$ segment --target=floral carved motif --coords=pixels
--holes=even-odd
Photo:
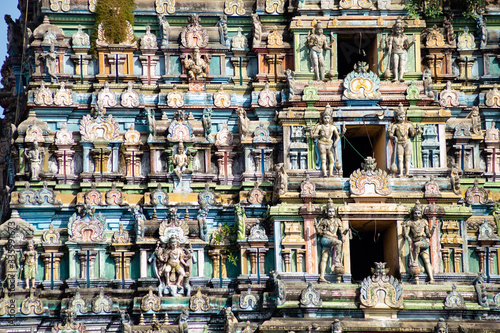
[[[126,108],[137,108],[140,104],[139,94],[135,91],[133,89],[133,82],[129,80],[127,90],[122,93],[121,96],[121,103],[120,101],[121,106],[122,106]]]
[[[83,141],[93,142],[97,139],[102,139],[106,141],[110,141],[117,140],[119,136],[119,127],[117,122],[115,118],[114,119],[110,113],[105,120],[101,119],[93,119],[91,115],[84,116],[80,123],[80,131]]]
[[[55,92],[54,99],[54,104],[58,106],[71,106],[73,103],[71,91],[67,90],[65,87],[65,83],[61,81],[60,88]]]
[[[361,284],[360,295],[360,302],[363,308],[386,308],[401,309],[403,306],[403,296],[402,298],[403,290],[402,285],[392,276],[387,275],[389,269],[385,267],[387,263],[375,262],[376,268],[372,269],[373,275],[364,279]]]
[[[243,0],[225,0],[224,9],[224,13],[228,15],[244,15],[246,12],[244,8],[244,5]]]
[[[214,105],[219,108],[228,108],[231,104],[231,97],[229,93],[225,91],[224,90],[222,84],[219,89],[219,91],[215,92],[213,96]]]
[[[376,169],[376,162],[372,157],[368,157],[362,165],[363,169],[358,169],[351,174],[350,179],[350,190],[353,195],[365,195],[370,194],[387,195],[391,193],[392,189],[390,188],[389,177],[386,171],[380,169]]]
[[[175,84],[172,91],[167,94],[167,105],[170,107],[175,108],[179,108],[183,106],[184,106],[184,94],[181,92],[177,90],[177,86]]]

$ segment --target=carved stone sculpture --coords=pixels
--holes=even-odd
[[[271,14],[283,14],[284,12],[284,10],[285,0],[266,0],[265,7],[265,9],[266,13]]]
[[[78,31],[74,34],[72,36],[72,46],[75,47],[89,47],[90,45],[90,36],[81,30],[83,29],[81,25],[78,26]]]
[[[211,137],[212,127],[212,118],[211,120],[212,112],[212,108],[208,107],[204,108],[202,116],[202,123],[204,130],[204,135],[205,139],[209,142],[214,142],[214,140],[212,136]]]
[[[498,108],[500,108],[500,92],[498,88],[497,84],[494,84],[493,89],[490,90],[486,93],[485,98],[485,105],[489,107]]]
[[[410,219],[405,222],[403,226],[405,240],[406,238],[409,244],[412,244],[413,248],[410,252],[409,261],[410,269],[416,276],[420,272],[419,257],[421,257],[424,263],[425,269],[429,277],[430,283],[434,282],[432,266],[430,260],[429,248],[430,246],[430,239],[434,232],[436,227],[435,223],[431,228],[427,219],[423,218],[423,209],[418,200],[412,210]]]
[[[440,92],[439,97],[439,102],[440,106],[445,107],[457,107],[461,104],[460,103],[457,91],[451,88],[451,81],[447,81],[446,85],[446,89]]]
[[[163,14],[159,14],[158,17],[159,24],[161,35],[161,47],[163,48],[168,47],[169,42],[170,30],[170,26],[167,20],[167,15]]]
[[[301,307],[312,308],[320,308],[322,305],[321,295],[320,292],[315,289],[314,288],[311,282],[308,282],[308,286],[303,290],[302,290],[299,301]]]
[[[177,149],[174,155],[173,154],[172,162],[174,166],[174,170],[173,171],[179,180],[180,181],[182,181],[182,174],[185,173],[189,172],[188,167],[191,161],[191,157],[187,155],[183,142],[179,142]]]
[[[326,268],[329,257],[331,257],[332,269],[339,277],[344,273],[343,262],[343,247],[345,231],[341,220],[337,216],[335,207],[331,199],[330,199],[327,204],[324,211],[324,217],[319,222],[315,222],[316,233],[321,236],[320,243],[322,247],[321,253],[320,270],[320,276],[318,282],[322,282],[329,283],[325,278]]]
[[[30,240],[32,241],[28,241],[27,250],[23,252],[21,260],[24,264],[24,268],[25,286],[26,289],[35,288],[35,278],[37,273],[38,263],[38,253],[35,249],[34,241]]]
[[[437,94],[436,93],[433,89],[433,83],[431,70],[430,70],[427,66],[423,72],[423,76],[422,78],[424,85],[424,92],[426,96],[433,99],[436,98]]]
[[[126,108],[135,108],[139,107],[140,104],[139,95],[136,91],[133,90],[133,82],[129,80],[127,90],[122,93],[121,96],[121,106],[125,107]]]
[[[288,191],[288,175],[286,171],[285,167],[283,163],[279,163],[275,165],[275,171],[276,173],[274,187],[274,194],[275,198],[285,195]]]
[[[365,314],[369,313],[371,309],[385,311],[392,313],[392,318],[396,318],[396,312],[403,308],[403,286],[392,276],[388,276],[387,274],[389,270],[386,266],[386,262],[375,262],[376,267],[372,269],[372,276],[366,278],[362,281],[360,291],[360,302]]]
[[[248,45],[248,42],[246,37],[242,34],[242,30],[241,27],[238,27],[237,35],[232,38],[232,49],[235,50],[240,50],[247,49]]]
[[[53,103],[53,99],[51,90],[45,86],[45,82],[43,81],[42,81],[39,88],[36,89],[34,93],[34,103],[37,105],[43,106],[52,105]]]
[[[71,106],[73,103],[71,91],[67,90],[65,86],[65,82],[61,82],[60,85],[59,89],[55,92],[54,99],[54,104],[58,106]]]
[[[50,47],[48,52],[44,52],[40,57],[45,61],[45,69],[51,80],[51,82],[58,82],[58,79],[56,73],[57,61],[58,57],[55,51],[55,49],[54,44],[50,44]]]
[[[50,9],[55,12],[61,11],[66,12],[70,10],[70,0],[50,0]]]
[[[309,34],[306,42],[309,49],[309,56],[311,67],[310,71],[315,73],[316,80],[325,80],[325,61],[323,53],[323,50],[332,50],[332,49],[328,42],[326,37],[323,33],[323,28],[321,23],[319,20],[314,28],[314,32]]]
[[[482,135],[481,126],[481,117],[479,111],[479,107],[475,106],[473,106],[472,111],[468,114],[467,118],[471,119],[471,128],[473,133],[478,135]]]
[[[192,14],[188,20],[189,24],[182,30],[180,38],[181,38],[181,43],[182,47],[187,48],[204,48],[208,45],[209,37],[206,29],[201,26],[200,21],[198,14]]]
[[[283,36],[281,32],[278,32],[278,27],[274,25],[273,30],[271,33],[269,33],[267,41],[267,47],[270,48],[278,48],[283,46]]]
[[[373,72],[368,70],[368,66],[366,62],[360,61],[354,65],[354,70],[347,75],[344,80],[344,91],[343,95],[344,99],[357,100],[376,100],[381,98],[381,94],[379,90],[381,85],[379,77]]]
[[[228,15],[243,15],[246,13],[243,0],[225,0],[224,7],[224,13]]]
[[[218,107],[219,108],[228,108],[231,104],[231,97],[229,93],[225,91],[224,90],[223,85],[220,85],[220,87],[218,91],[214,93],[213,98],[214,106]]]
[[[277,105],[277,101],[275,92],[271,91],[269,88],[269,84],[270,83],[266,82],[265,87],[259,94],[258,104],[263,107],[274,107]]]
[[[155,250],[156,269],[160,281],[160,285],[159,289],[162,294],[166,289],[170,295],[174,296],[187,294],[190,289],[189,282],[191,271],[191,267],[189,263],[192,256],[190,252],[180,246],[180,238],[174,234],[167,240],[167,246],[163,247],[158,244]]]
[[[411,46],[407,36],[404,33],[403,23],[401,19],[397,19],[392,29],[392,33],[388,38],[387,43],[388,57],[390,62],[390,66],[388,66],[388,69],[392,67],[392,73],[394,77],[393,81],[397,81],[404,82],[404,75],[407,70],[407,49]]]
[[[224,324],[224,333],[235,333],[236,331],[236,326],[238,323],[238,321],[233,312],[231,307],[226,307],[224,310],[225,323]]]
[[[155,7],[156,13],[161,14],[174,14],[175,12],[175,8],[176,0],[156,0],[155,3]]]
[[[333,123],[331,107],[327,105],[321,115],[321,119],[319,123],[315,125],[311,132],[311,137],[315,140],[317,148],[316,153],[319,154],[321,167],[324,177],[330,177],[334,175],[333,171],[334,167],[340,172],[341,166],[337,150],[337,145],[340,140],[340,135],[337,126]]]
[[[238,126],[240,135],[240,139],[241,141],[245,141],[249,139],[251,134],[250,129],[250,121],[246,114],[246,112],[243,108],[239,108],[235,110],[238,117]]]
[[[413,152],[411,138],[422,133],[418,124],[416,130],[412,123],[406,120],[406,113],[401,102],[396,113],[396,118],[394,122],[390,127],[388,133],[388,137],[393,140],[394,148],[393,161],[391,170],[395,175],[399,168],[399,176],[403,177],[407,177],[409,173],[410,165]],[[396,167],[396,155],[398,162],[398,167]]]
[[[149,25],[147,26],[146,27],[146,33],[141,37],[140,46],[141,50],[147,49],[145,50],[157,49],[157,39],[155,35],[151,33],[151,29]]]
[[[261,43],[262,39],[262,24],[258,15],[259,14],[253,13],[255,14],[251,14],[252,20],[252,37],[253,35],[252,45],[254,48],[258,46]]]
[[[167,94],[167,104],[169,107],[176,108],[180,108],[184,106],[184,94],[181,92],[177,90],[177,85],[174,85],[172,89],[174,89],[172,91]]]
[[[206,72],[210,62],[210,56],[208,55],[203,56],[201,55],[198,47],[195,47],[192,55],[186,55],[183,61],[186,70],[189,78],[197,80],[201,79],[206,78],[207,74]]]
[[[377,6],[379,10],[386,10],[391,9],[391,0],[377,0]]]
[[[39,175],[41,170],[41,155],[37,141],[34,141],[31,148],[28,149],[25,153],[29,163],[31,178],[33,180],[38,180],[40,179]]]

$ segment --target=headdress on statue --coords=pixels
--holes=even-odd
[[[328,115],[328,116],[332,117],[333,116],[331,107],[328,103],[325,107],[324,111],[323,111],[321,116],[323,119],[323,117]]]
[[[396,112],[397,116],[403,115],[406,116],[406,112],[404,108],[402,103],[400,103]]]
[[[398,28],[400,29],[404,29],[403,22],[404,21],[400,18],[397,18],[396,22],[395,23],[392,28],[393,32],[396,32]]]
[[[315,25],[315,29],[317,30],[321,28],[321,29],[323,28],[322,25],[321,21],[317,21]]]
[[[325,213],[329,213],[327,212],[331,209],[334,209],[336,214],[336,208],[331,198],[328,201],[327,205],[325,207]]]
[[[422,207],[419,201],[420,200],[417,200],[413,208],[412,209],[412,214],[413,214],[418,211],[421,212],[423,212]]]

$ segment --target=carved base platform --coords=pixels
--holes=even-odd
[[[53,283],[49,280],[45,280],[40,283],[42,284],[44,289],[47,290],[59,290],[63,283],[63,281],[59,280],[54,280]]]
[[[109,280],[101,278],[97,279],[90,279],[89,283],[87,285],[87,280],[85,279],[70,279],[66,280],[67,285],[68,284],[69,288],[75,288],[77,287],[82,288],[86,288],[88,287],[93,288],[108,287],[110,283],[110,280]]]
[[[192,178],[192,174],[184,174],[183,173],[181,181],[176,177],[175,176],[173,181],[174,183],[173,193],[190,193],[193,191],[190,186]]]
[[[158,284],[158,279],[154,278],[139,278],[138,281],[139,286],[143,287],[147,287],[152,286],[155,288],[157,288]]]
[[[122,180],[123,174],[119,173],[109,173],[105,172],[107,173],[81,173],[80,176],[82,182],[118,182]]]
[[[210,285],[214,288],[228,288],[230,284],[232,281],[232,279],[226,278],[218,279],[220,278],[212,278],[210,281]]]
[[[131,279],[127,279],[123,280],[119,279],[116,279],[111,282],[112,287],[116,289],[126,289],[130,288],[135,281]]]
[[[256,274],[246,274],[244,275],[239,275],[237,279],[238,286],[242,283],[250,284],[252,285],[252,289],[253,291],[255,285],[264,284],[269,280],[269,276],[265,274],[260,274],[260,280]]]

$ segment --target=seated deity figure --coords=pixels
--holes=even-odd
[[[172,162],[174,166],[174,170],[173,171],[180,181],[182,181],[182,174],[189,171],[187,169],[191,160],[189,156],[186,153],[183,142],[179,142],[177,150],[173,157]]]
[[[319,236],[321,236],[320,243],[322,245],[320,267],[320,276],[318,282],[329,282],[325,279],[325,275],[328,258],[331,256],[332,270],[333,271],[335,267],[343,267],[342,263],[344,238],[346,231],[343,227],[341,219],[337,217],[336,209],[331,199],[330,199],[325,207],[324,216],[320,221],[315,223],[316,231]]]
[[[184,59],[184,65],[186,69],[188,75],[190,79],[198,80],[207,77],[206,71],[209,65],[210,60],[209,56],[205,57],[206,61],[200,54],[199,47],[195,47],[193,51],[193,56],[186,56]]]
[[[323,30],[321,22],[317,22],[313,33],[308,35],[306,43],[310,50],[309,56],[311,64],[311,72],[314,72],[316,80],[325,80],[325,61],[323,53],[323,49],[329,50],[333,50],[328,43],[326,36],[323,34]]]
[[[321,116],[321,121],[315,126],[311,132],[311,136],[313,139],[317,139],[317,147],[321,160],[321,166],[324,177],[333,176],[334,163],[337,170],[340,170],[341,166],[338,156],[337,149],[337,145],[341,137],[337,127],[332,120],[332,112],[330,106],[327,105]],[[327,156],[329,162],[328,167],[329,173],[327,170]]]
[[[404,75],[406,71],[407,63],[407,51],[410,46],[410,43],[407,36],[404,33],[403,22],[401,19],[397,19],[392,29],[392,33],[387,40],[387,47],[389,60],[391,63],[388,69],[392,68],[392,72],[394,75],[394,81],[404,82]]]
[[[401,102],[395,116],[396,120],[390,127],[388,133],[388,138],[393,139],[395,152],[393,160],[392,170],[395,174],[397,170],[396,163],[396,152],[399,165],[399,172],[400,176],[408,177],[412,155],[412,145],[411,138],[423,132],[418,124],[416,129],[414,128],[412,123],[406,120],[406,113]]]
[[[419,268],[419,257],[421,257],[424,263],[425,269],[429,277],[430,283],[434,283],[433,273],[429,255],[430,240],[436,228],[436,223],[430,229],[428,220],[423,217],[423,210],[419,201],[417,201],[414,206],[411,213],[411,218],[405,222],[403,226],[404,236],[412,248],[410,252],[410,268],[415,267]]]

